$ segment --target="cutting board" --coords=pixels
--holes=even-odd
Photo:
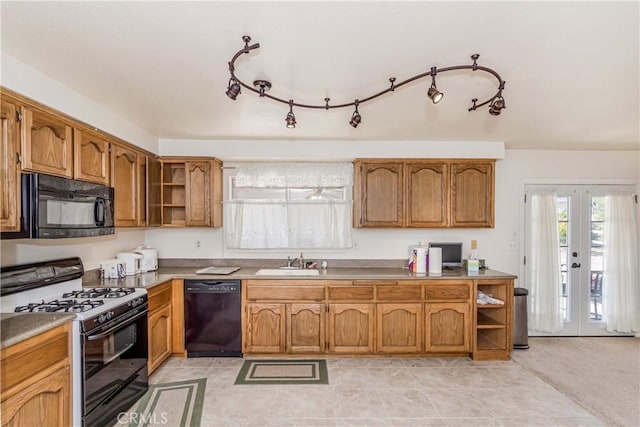
[[[232,273],[240,269],[240,267],[217,267],[211,266],[213,267],[209,267],[199,270],[196,271],[196,274],[200,274],[221,275],[227,275]]]

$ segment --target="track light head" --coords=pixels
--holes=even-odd
[[[489,113],[492,115],[497,116],[501,114],[501,110],[506,108],[505,102],[501,95],[500,95],[491,103],[489,109]]]
[[[443,98],[444,94],[438,90],[434,82],[428,90],[427,94],[434,104],[436,104],[440,102]]]
[[[357,98],[354,102],[355,108],[355,110],[351,118],[349,124],[356,129],[361,122],[361,116],[359,113],[358,109],[359,103],[360,102]]]
[[[235,79],[230,79],[226,95],[231,99],[236,101],[237,95],[241,93],[241,88],[237,81],[233,80]]]
[[[297,123],[292,109],[293,107],[293,100],[289,100],[290,111],[288,113],[285,120],[286,122],[286,127],[289,128],[295,128]]]

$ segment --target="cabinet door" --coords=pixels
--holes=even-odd
[[[112,186],[114,187],[115,199],[115,227],[134,227],[138,225],[138,206],[137,202],[138,184],[138,156],[137,152],[112,143]]]
[[[422,325],[423,321],[422,312],[422,304],[418,303],[404,303],[400,304],[388,303],[384,303],[376,305],[377,325],[377,352],[386,353],[417,353],[422,351]]]
[[[468,303],[427,303],[425,306],[425,349],[427,353],[443,352],[447,353],[452,352],[470,352],[470,308]]]
[[[356,166],[359,170],[356,175],[356,181],[355,185],[356,193],[354,200],[355,206],[355,217],[354,226],[359,227],[400,227],[404,226],[403,166],[401,162],[391,163],[362,163]]]
[[[298,304],[287,304],[286,308],[287,314],[287,351],[293,353],[302,352],[306,353],[323,352],[325,348],[325,305],[317,303],[302,303]]]
[[[186,192],[187,196],[186,203],[186,226],[210,226],[210,185],[210,164],[207,162],[188,162],[185,164],[186,172]]]
[[[139,226],[146,226],[148,218],[148,205],[147,201],[148,189],[148,157],[143,154],[138,154],[138,172],[137,181],[138,185],[137,198],[138,209],[137,224]]]
[[[247,330],[245,346],[245,352],[250,353],[283,353],[285,350],[285,309],[284,304],[258,304],[247,304]]]
[[[374,313],[374,304],[360,304],[346,303],[344,304],[329,304],[329,351],[336,353],[370,353],[374,351],[374,326],[375,322]]]
[[[405,170],[407,196],[406,200],[407,208],[407,227],[427,227],[432,228],[447,227],[449,222],[449,190],[448,165],[444,162],[419,162],[417,163],[406,163]]]
[[[72,145],[73,129],[56,116],[34,109],[22,107],[22,125],[21,129],[23,161],[21,169],[72,178],[73,174],[72,167],[73,146]]]
[[[22,426],[48,426],[55,427],[71,425],[70,406],[70,370],[67,366],[56,371],[2,402],[1,407],[3,426],[17,427]]]
[[[105,185],[109,185],[109,172],[110,167],[109,158],[109,141],[98,133],[87,130],[81,130],[76,128],[74,131],[74,178],[85,181],[93,182]]]
[[[162,308],[153,312],[149,317],[148,321],[149,325],[148,328],[149,332],[148,345],[148,370],[150,375],[165,360],[171,355],[172,335],[172,327],[171,304],[167,304]]]
[[[161,163],[159,159],[155,157],[147,157],[147,226],[161,226]]]
[[[2,99],[0,104],[1,106],[0,117],[0,136],[1,140],[0,157],[0,231],[4,232],[9,231],[20,231],[21,203],[19,155],[20,156],[19,134],[17,108],[14,104]]]
[[[494,162],[456,162],[451,164],[451,227],[494,227]]]

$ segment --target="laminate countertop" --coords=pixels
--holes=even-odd
[[[475,279],[516,279],[515,275],[488,269],[481,270],[475,274],[470,274],[465,270],[461,269],[443,270],[442,274],[434,275],[424,274],[420,275],[401,268],[331,268],[323,270],[319,270],[319,274],[314,276],[296,276],[288,275],[285,270],[282,275],[259,275],[255,274],[262,268],[250,267],[244,267],[229,275],[196,274],[195,272],[203,267],[165,267],[153,272],[143,273],[119,279],[99,279],[87,280],[83,282],[83,287],[132,287],[151,288],[172,279],[213,280],[295,280],[299,282],[306,280],[448,280]]]
[[[72,321],[76,317],[75,314],[65,313],[0,313],[0,348],[2,349],[47,331],[65,323]]]

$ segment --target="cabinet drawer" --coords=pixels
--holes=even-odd
[[[46,370],[52,366],[61,363],[68,365],[69,361],[70,339],[70,323],[69,323],[23,341],[4,350],[1,365],[1,385],[3,394],[12,387],[26,381],[30,377]]]
[[[148,303],[150,312],[162,307],[166,305],[171,303],[172,295],[172,291],[171,282],[167,282],[149,290],[148,295]]]
[[[248,285],[246,291],[247,299],[252,301],[261,300],[301,300],[324,301],[324,287],[318,286],[264,286]]]
[[[425,298],[427,301],[444,300],[469,300],[471,293],[471,287],[467,284],[453,284],[449,285],[429,285],[425,287]]]
[[[374,297],[374,285],[360,285],[356,286],[334,287],[332,286],[328,288],[328,296],[329,300],[337,301],[342,300],[372,300]]]
[[[421,286],[379,286],[376,288],[377,294],[377,300],[402,301],[409,301],[420,300],[422,296]]]

